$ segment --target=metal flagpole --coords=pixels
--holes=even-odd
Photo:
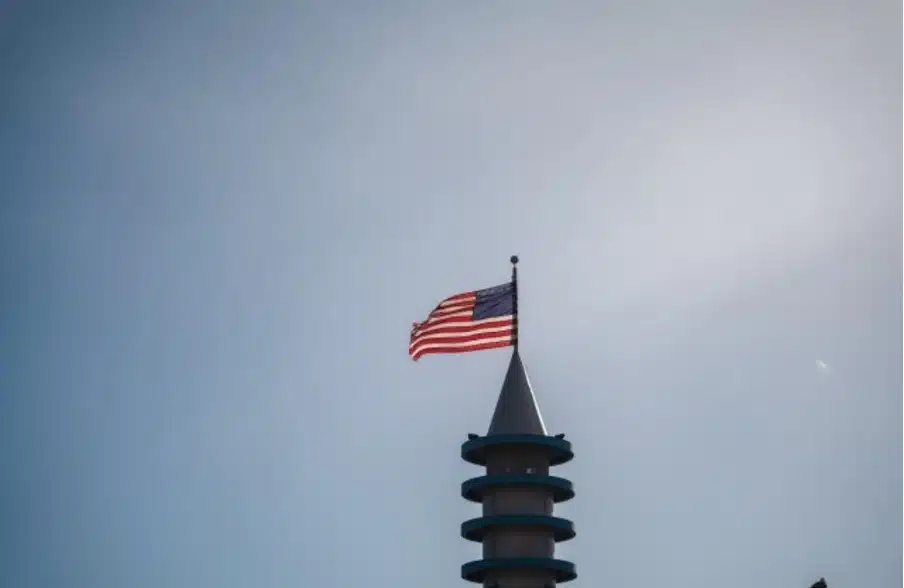
[[[519,259],[517,255],[513,255],[510,259],[512,266],[513,305],[513,343],[514,349],[517,353],[519,340],[518,304],[517,266]]]

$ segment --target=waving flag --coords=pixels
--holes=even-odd
[[[467,292],[448,297],[437,306],[424,321],[413,325],[408,351],[413,360],[418,360],[422,355],[460,353],[510,346],[517,344],[517,282],[514,274],[512,282],[486,289]]]

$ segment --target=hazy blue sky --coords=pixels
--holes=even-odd
[[[550,432],[567,432],[578,457],[561,472],[574,480],[578,497],[559,511],[576,520],[579,536],[557,552],[579,564],[577,587],[805,588],[822,574],[833,588],[890,588],[902,585],[901,3],[888,0],[512,2],[0,1],[0,301],[0,586],[13,588],[464,587],[458,567],[481,551],[459,537],[459,524],[480,510],[459,497],[459,482],[479,472],[458,457],[467,432],[485,432],[510,351],[407,359],[408,328],[448,294],[505,282],[512,252],[521,255],[522,352]]]

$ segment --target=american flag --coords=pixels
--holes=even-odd
[[[427,354],[437,354],[458,353],[510,346],[515,343],[517,335],[517,323],[515,313],[515,303],[516,287],[514,281],[490,288],[458,294],[445,299],[434,309],[424,321],[413,324],[408,351],[414,361]]]

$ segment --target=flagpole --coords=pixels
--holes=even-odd
[[[519,261],[518,255],[513,255],[510,259],[512,266],[513,305],[513,344],[515,352],[518,352],[519,334],[518,311],[518,296],[517,273],[517,264]]]

